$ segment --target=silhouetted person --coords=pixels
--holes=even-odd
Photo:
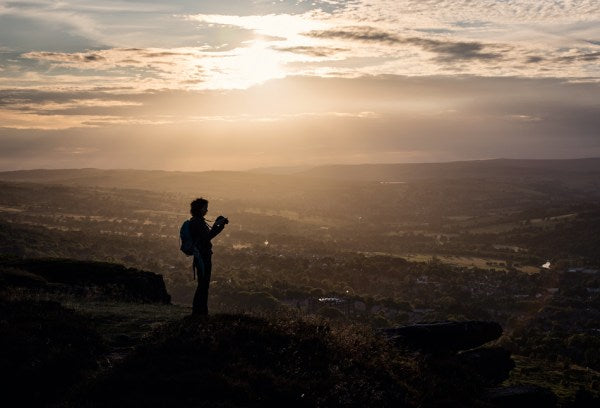
[[[211,239],[220,233],[228,222],[227,218],[220,216],[216,219],[212,227],[208,225],[204,217],[208,210],[208,201],[202,198],[198,198],[191,202],[190,212],[192,216],[190,223],[190,232],[196,248],[194,255],[194,266],[197,272],[198,278],[198,285],[194,296],[192,314],[195,315],[208,315],[208,310],[207,304],[212,265],[211,261],[212,249]]]

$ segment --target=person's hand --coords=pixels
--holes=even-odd
[[[216,218],[215,223],[219,225],[224,225],[229,223],[227,222],[229,222],[227,218],[221,215],[220,215]]]

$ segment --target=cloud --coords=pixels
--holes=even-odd
[[[240,103],[239,99],[260,99],[260,95],[246,96],[239,93],[226,95],[211,92],[205,93],[173,92],[148,92],[141,94],[112,94],[106,91],[87,92],[83,94],[75,92],[52,92],[0,90],[0,117],[4,128],[55,130],[59,129],[103,127],[115,125],[158,125],[206,122],[274,122],[298,119],[336,117],[372,119],[380,117],[377,113],[371,111],[339,110],[328,110],[334,105],[327,105],[314,112],[309,105],[303,105],[290,109],[286,107],[278,110],[265,108],[260,105],[240,112],[245,102]],[[205,114],[199,115],[194,106],[210,105],[213,109],[204,109]],[[280,101],[266,101],[262,104],[282,105]],[[258,88],[253,92],[260,93],[262,89]]]
[[[381,43],[396,44],[402,42],[400,38],[394,34],[383,31],[373,27],[365,26],[352,26],[335,29],[321,30],[315,30],[307,32],[304,35],[311,37],[325,39],[339,39]]]
[[[326,8],[323,2],[297,4],[293,0],[274,5],[264,1],[254,7],[213,2],[160,4],[150,0],[134,3],[117,0],[110,3],[64,2],[39,1],[28,4],[17,2],[0,7],[0,17],[13,18],[11,28],[0,22],[0,31],[10,34],[15,25],[24,25],[23,36],[32,35],[27,47],[17,49],[23,53],[15,58],[0,53],[0,87],[90,89],[94,87],[132,87],[141,92],[151,89],[233,89],[246,88],[274,78],[299,75],[358,77],[366,75],[468,75],[585,78],[600,78],[595,42],[600,34],[598,3],[590,0],[560,1],[549,4],[523,0],[492,1],[442,0],[384,0],[340,2]],[[38,47],[30,47],[47,32],[33,33],[39,25],[45,24],[57,27],[66,36],[84,36],[91,41],[78,41],[61,50],[63,40],[57,41],[52,37]],[[213,14],[227,11],[238,15]],[[33,19],[40,24],[27,26]],[[71,17],[59,23],[65,14]]]
[[[389,32],[383,31],[373,27],[363,26],[356,26],[330,30],[312,31],[306,33],[306,36],[323,39],[339,39],[365,42],[382,43],[391,45],[408,44],[420,47],[426,51],[438,54],[437,60],[447,62],[476,59],[487,60],[498,59],[502,58],[501,54],[497,53],[483,51],[492,46],[478,42],[467,42],[445,41],[426,38],[413,37],[405,38]]]
[[[455,31],[450,29],[444,28],[418,28],[414,30],[418,32],[437,34],[451,34]]]
[[[23,54],[23,57],[32,59],[52,61],[72,64],[87,63],[106,61],[105,57],[98,53],[73,53],[51,52],[41,51],[43,52],[31,52]]]
[[[287,47],[273,47],[273,49],[278,51],[295,53],[299,54],[303,54],[315,57],[325,57],[335,55],[341,52],[349,51],[349,48],[329,47],[307,46],[289,46]]]
[[[368,21],[388,22],[394,24],[404,21],[445,21],[477,28],[483,25],[502,23],[512,23],[516,21],[523,23],[559,23],[589,21],[597,20],[600,12],[600,6],[596,0],[568,0],[546,1],[524,0],[474,0],[359,0],[349,4],[343,9],[338,10],[337,15],[344,19],[363,22]]]
[[[151,52],[143,50],[139,50],[144,58],[159,58],[170,57],[189,56],[193,56],[194,54],[190,52],[181,52],[167,51]]]
[[[531,64],[540,62],[544,61],[544,57],[538,56],[528,56],[526,60],[527,63],[531,63]]]
[[[89,87],[99,86],[106,81],[106,86],[112,86],[117,79],[115,73],[123,78],[119,83],[123,85],[134,86],[141,90],[153,88],[180,88],[192,81],[199,83],[204,81],[203,74],[202,59],[208,60],[208,55],[204,53],[205,47],[170,49],[117,48],[73,53],[36,51],[22,54],[21,58],[47,62],[54,68],[68,68],[91,72],[105,76],[98,82],[87,81]],[[52,79],[57,80],[61,77],[57,75],[52,75],[46,79],[48,83],[53,83]],[[81,86],[85,86],[82,81]]]
[[[585,62],[592,62],[600,59],[600,51],[595,52],[578,52],[573,55],[569,55],[556,58],[556,61],[561,62],[571,63],[580,61]]]
[[[1,128],[19,129],[24,130],[29,129],[48,130],[67,129],[81,127],[92,127],[94,126],[86,123],[91,120],[97,120],[98,118],[93,116],[79,115],[43,115],[32,113],[15,112],[14,110],[4,110],[0,109],[0,118]]]
[[[115,90],[111,89],[105,89],[88,92],[67,91],[53,92],[0,89],[0,121],[3,128],[28,129],[67,129],[77,127],[97,127],[100,123],[121,122],[126,119],[132,121],[143,111],[143,98],[138,94],[127,94],[124,89]],[[117,90],[117,94],[110,93]]]
[[[301,15],[283,14],[249,15],[244,16],[234,15],[216,15],[200,14],[184,16],[184,19],[207,24],[214,24],[222,26],[230,26],[239,27],[253,31],[257,34],[269,37],[288,39],[295,37],[302,31],[322,29],[330,25],[328,23],[315,18],[315,13],[306,13]]]
[[[129,48],[112,48],[103,50],[72,53],[35,51],[22,54],[23,58],[62,63],[75,67],[88,68],[93,63],[95,69],[107,69],[127,65],[144,65],[145,67],[152,66],[152,64],[170,62],[178,58],[186,58],[196,56],[203,48],[172,50]]]
[[[450,62],[453,61],[477,59],[486,60],[501,59],[502,55],[498,53],[482,52],[491,46],[476,42],[456,42],[444,41],[413,37],[405,39],[401,42],[418,46],[429,52],[437,53],[440,61]]]
[[[139,90],[157,89],[196,89],[200,88],[211,89],[228,89],[245,88],[267,80],[286,76],[290,73],[285,68],[285,64],[311,59],[309,49],[304,49],[304,53],[283,52],[276,50],[270,42],[258,40],[245,43],[243,47],[225,51],[215,51],[206,46],[165,49],[157,48],[115,48],[77,53],[64,53],[40,51],[24,53],[21,58],[47,62],[51,67],[70,68],[93,72],[105,72],[128,76],[127,84],[136,86]],[[114,80],[114,76],[106,74],[106,80],[110,81]],[[313,59],[318,50],[312,50]]]

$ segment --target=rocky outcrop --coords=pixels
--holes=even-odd
[[[488,400],[496,407],[508,408],[521,407],[552,408],[556,406],[557,402],[557,397],[549,390],[542,387],[531,385],[522,385],[520,386],[502,387],[490,389],[485,395]]]
[[[501,347],[495,347],[491,348],[481,348],[465,351],[457,354],[457,359],[465,369],[470,370],[477,373],[484,384],[490,386],[498,384],[509,378],[510,371],[515,367],[509,351]]]
[[[502,334],[502,328],[497,322],[475,321],[466,321],[462,322],[444,322],[414,325],[387,329],[383,329],[384,334],[394,343],[401,346],[406,346],[426,352],[431,353],[455,353],[461,350],[466,350],[474,348],[499,338]]]
[[[454,377],[448,381],[459,381],[470,384],[478,398],[493,407],[555,407],[557,399],[549,389],[532,386],[520,386],[502,387],[498,385],[509,378],[510,372],[515,366],[508,350],[500,347],[481,347],[487,343],[497,339],[502,335],[502,328],[498,323],[482,321],[466,321],[462,322],[444,322],[414,325],[381,330],[393,344],[402,348],[419,352],[423,357],[426,368],[440,378],[450,374]],[[449,406],[463,406],[457,401],[448,401]],[[443,398],[444,390],[440,394],[433,397],[434,400]]]
[[[122,265],[102,262],[80,261],[65,259],[12,259],[0,261],[0,265],[3,269],[3,281],[10,282],[14,285],[40,291],[55,293],[65,293],[70,295],[130,302],[159,303],[165,304],[170,303],[170,296],[167,292],[162,276],[151,272],[142,271],[132,268],[127,268]]]

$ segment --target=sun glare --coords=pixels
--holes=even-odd
[[[267,42],[259,40],[253,40],[249,46],[235,50],[235,53],[231,53],[220,58],[215,65],[208,67],[210,71],[210,76],[209,83],[203,85],[203,87],[213,89],[244,89],[254,85],[259,84],[268,80],[285,77],[286,73],[284,67],[284,59],[281,54],[272,49]],[[201,62],[206,63],[206,59]]]

